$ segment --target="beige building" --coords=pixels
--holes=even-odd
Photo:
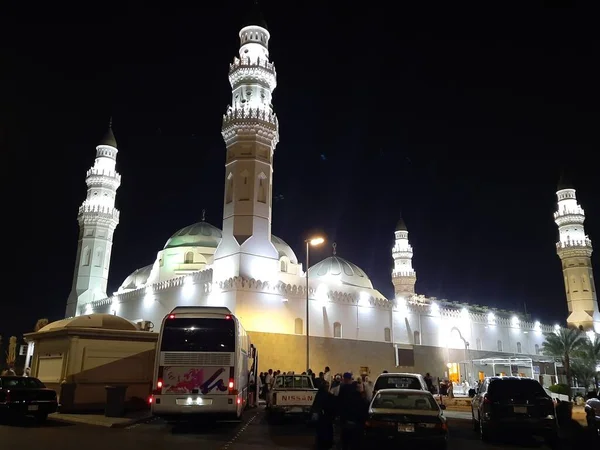
[[[154,361],[158,334],[139,330],[133,323],[121,317],[105,314],[94,314],[56,321],[47,325],[37,332],[24,335],[32,350],[31,376],[39,378],[48,387],[56,390],[60,394],[61,411],[68,411],[102,409],[106,403],[106,385],[127,386],[126,400],[131,408],[144,405],[151,388]]]

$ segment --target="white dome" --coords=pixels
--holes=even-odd
[[[74,317],[53,322],[40,329],[39,332],[46,332],[64,328],[95,328],[117,330],[137,331],[136,325],[124,318],[110,314],[92,314]]]
[[[279,257],[285,256],[289,259],[292,264],[298,264],[298,260],[294,252],[291,248],[285,241],[278,237],[271,235],[271,240],[279,254]]]
[[[309,269],[309,278],[313,279],[321,279],[325,282],[337,280],[343,284],[362,288],[373,289],[372,283],[364,271],[354,264],[342,258],[335,256],[331,256],[317,263]]]
[[[153,266],[152,264],[136,270],[126,278],[117,291],[128,290],[132,290],[137,289],[145,285],[150,275]]]
[[[165,244],[164,249],[178,247],[192,246],[216,248],[222,239],[222,232],[216,227],[206,222],[202,221],[183,228],[174,233]]]

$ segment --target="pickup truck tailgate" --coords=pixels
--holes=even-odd
[[[278,406],[312,406],[314,399],[316,395],[316,390],[311,390],[309,391],[278,391],[274,392],[274,403]]]

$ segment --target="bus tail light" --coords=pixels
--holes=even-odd
[[[237,404],[240,404],[242,400],[242,399],[238,397],[237,400]]]
[[[234,378],[230,378],[229,380],[228,387],[229,395],[237,395],[238,393],[238,392],[235,388]]]
[[[229,319],[228,320],[232,318],[231,315],[227,315],[226,314],[225,319]]]
[[[234,389],[234,379],[230,379],[229,381],[228,388],[230,391]]]
[[[175,319],[175,314],[169,314],[168,317],[168,319]]]
[[[154,399],[153,400],[153,395],[150,395],[148,398],[148,404],[150,405],[152,404]]]
[[[163,383],[162,379],[158,379],[157,384],[157,389],[162,389],[163,385]]]

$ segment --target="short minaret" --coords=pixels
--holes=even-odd
[[[80,313],[79,307],[92,301],[106,298],[107,284],[113,236],[114,231],[119,222],[119,212],[115,207],[115,199],[121,176],[116,171],[117,144],[110,124],[108,130],[96,148],[96,158],[93,167],[88,170],[86,176],[87,196],[78,211],[79,236],[72,289],[67,301],[66,317],[73,317]]]
[[[568,326],[590,330],[596,328],[596,331],[600,331],[600,320],[591,260],[592,250],[592,242],[585,233],[584,225],[585,217],[584,211],[577,202],[575,189],[567,182],[563,176],[559,182],[557,194],[558,202],[558,210],[553,214],[559,230],[559,240],[556,245],[558,255],[561,259],[569,314],[567,321]]]
[[[223,238],[214,255],[214,269],[216,279],[225,279],[237,275],[267,281],[277,272],[278,253],[271,241],[273,159],[275,147],[279,140],[277,119],[272,107],[272,94],[276,86],[276,73],[274,65],[270,62],[268,48],[270,36],[265,23],[258,11],[254,12],[239,33],[240,41],[239,58],[235,57],[229,69],[229,79],[232,89],[232,102],[223,118],[222,133],[226,146],[226,162],[223,225]]]
[[[410,296],[415,294],[416,273],[412,266],[413,251],[408,239],[408,231],[404,221],[401,217],[396,227],[395,234],[395,243],[392,251],[392,255],[394,259],[394,268],[392,272],[392,280],[396,296]]]

